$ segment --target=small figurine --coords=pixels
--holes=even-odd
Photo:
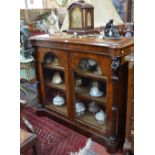
[[[26,58],[30,58],[32,53],[34,52],[34,49],[33,49],[31,44],[29,40],[30,34],[28,25],[23,25],[25,24],[21,23],[20,28],[20,43],[22,48],[21,52],[21,56],[22,55]]]
[[[118,31],[114,26],[113,23],[113,19],[112,19],[106,24],[104,32],[106,38],[119,39],[120,39],[120,35]]]
[[[88,58],[88,62],[90,67],[89,71],[94,72],[96,69],[98,65],[97,64],[95,60],[89,59]]]
[[[99,108],[97,104],[93,101],[94,102],[89,103],[88,111],[94,114],[99,111]]]
[[[59,25],[58,18],[52,9],[50,16],[49,14],[49,16],[47,20],[49,27],[48,31],[50,35],[54,33],[59,32]]]
[[[81,77],[76,77],[75,80],[75,84],[78,88],[80,85],[81,87],[82,81]]]
[[[59,61],[58,58],[55,57],[52,62],[52,65],[57,66],[59,65]]]
[[[85,109],[86,109],[84,104],[81,102],[76,102],[76,103],[75,107],[77,116],[80,116],[84,114]]]
[[[102,75],[102,71],[100,67],[98,66],[97,66],[95,71],[93,72],[98,75]]]
[[[59,72],[56,72],[53,77],[52,82],[52,83],[57,84],[63,83],[62,82],[62,80]]]
[[[82,71],[89,71],[90,69],[90,63],[89,65],[88,59],[82,59],[79,64],[79,70]]]
[[[93,80],[92,85],[90,92],[90,96],[97,97],[99,97],[103,95],[103,91],[102,93],[99,89],[99,82],[98,81],[94,81]]]

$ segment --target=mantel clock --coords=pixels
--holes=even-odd
[[[69,28],[68,33],[74,33],[76,32],[78,34],[85,34],[94,33],[94,7],[90,4],[86,3],[84,0],[80,0],[76,2],[71,4],[68,8],[69,20]]]

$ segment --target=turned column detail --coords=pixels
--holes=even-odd
[[[118,108],[117,98],[118,94],[118,82],[119,78],[118,75],[118,71],[120,66],[120,62],[119,58],[115,57],[113,57],[112,60],[111,68],[112,70],[112,77],[111,77],[113,81],[113,86],[114,92],[112,106],[112,123],[111,136],[109,138],[111,144],[114,144],[116,141],[116,121],[118,120],[116,120]]]

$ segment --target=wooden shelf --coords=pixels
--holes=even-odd
[[[48,104],[44,106],[47,108],[61,114],[67,116],[67,108],[66,104],[62,106],[56,106],[53,104],[49,102],[48,103]]]
[[[96,79],[94,80],[106,81],[107,79],[107,77],[105,76],[100,75],[90,72],[84,72],[76,70],[74,72],[79,76],[89,78]]]
[[[105,104],[106,102],[106,97],[105,96],[97,97],[90,96],[89,92],[90,94],[90,90],[88,88],[82,87],[75,87],[75,94],[80,97],[83,98],[87,99],[91,101],[92,101],[92,100],[102,104]]]
[[[44,64],[43,67],[49,69],[55,70],[64,71],[64,67],[60,66],[56,66],[52,65]]]
[[[86,124],[99,130],[102,130],[104,132],[106,129],[105,123],[106,124],[105,122],[103,125],[102,125],[98,123],[95,117],[96,116],[91,113],[87,111],[82,115],[77,117],[76,116],[76,120],[81,122],[82,123]]]
[[[51,82],[48,80],[45,81],[45,86],[49,86],[48,87],[56,89],[61,90],[65,92],[66,92],[66,88],[65,83],[59,84],[55,84]]]

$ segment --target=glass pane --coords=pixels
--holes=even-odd
[[[82,123],[87,126],[89,126],[98,130],[105,131],[106,113],[106,77],[102,75],[101,71],[100,74],[96,74],[96,68],[100,67],[97,63],[97,62],[91,59],[81,59],[80,63],[79,61],[78,69],[74,71],[74,78],[75,98],[75,114],[76,120],[81,122]]]
[[[46,107],[56,112],[67,116],[66,96],[66,89],[64,71],[64,67],[60,65],[59,59],[54,55],[50,53],[47,53],[44,58],[44,62],[42,66],[43,68],[44,86],[45,86],[46,94],[45,92],[46,100]]]

